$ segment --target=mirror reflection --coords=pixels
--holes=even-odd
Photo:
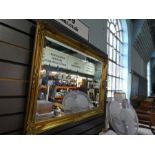
[[[64,44],[48,37],[45,37],[44,41],[44,45],[41,63],[40,70],[38,93],[37,103],[36,118],[37,121],[52,118],[59,117],[71,114],[89,110],[95,108],[99,106],[99,102],[100,82],[102,70],[102,63],[96,59],[84,54],[83,53]]]

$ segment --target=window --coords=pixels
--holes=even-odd
[[[108,61],[109,59],[108,66],[108,79],[107,77],[108,82],[107,91],[107,97],[113,97],[115,91],[120,92],[123,90],[123,79],[124,81],[123,75],[123,71],[124,67],[123,64],[123,60],[124,56],[122,52],[123,42],[123,31],[122,27],[121,22],[120,20],[112,19],[114,20],[109,19],[107,23],[107,45]]]

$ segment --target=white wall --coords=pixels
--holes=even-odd
[[[107,20],[105,19],[81,19],[81,23],[82,21],[89,29],[89,42],[104,52],[107,53]]]
[[[132,49],[131,64],[131,66],[132,70],[139,74],[140,75],[145,78],[147,77],[147,64],[141,57],[138,53],[133,47]]]

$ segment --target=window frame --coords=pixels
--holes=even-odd
[[[107,22],[107,46],[108,62],[108,66],[107,81],[108,79],[107,86],[107,97],[112,97],[114,96],[114,92],[122,92],[123,89],[122,86],[124,78],[123,77],[123,72],[124,68],[122,58],[123,60],[124,56],[122,52],[123,42],[123,31],[122,27],[121,22],[119,19],[115,19],[113,20],[109,19]],[[112,24],[115,29],[115,31],[110,29],[111,25]],[[114,42],[115,40],[115,44]],[[117,83],[118,82],[120,83]]]

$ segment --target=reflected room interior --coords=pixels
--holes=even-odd
[[[44,42],[43,52],[41,60],[40,72],[39,85],[37,103],[36,117],[36,121],[52,118],[59,117],[70,114],[89,110],[90,109],[98,107],[99,103],[99,96],[100,82],[102,70],[102,63],[96,59],[92,57],[85,55],[81,52],[70,47],[62,43],[48,37],[45,37]],[[78,96],[78,100],[80,100],[80,96],[83,97],[83,103],[77,103],[79,104],[83,104],[80,109],[74,106],[71,108],[72,105],[66,104],[63,101],[66,95],[71,91],[75,91],[79,93]],[[75,104],[74,101],[69,104]],[[69,108],[70,106],[70,110],[65,110]],[[89,104],[85,106],[84,104]]]

